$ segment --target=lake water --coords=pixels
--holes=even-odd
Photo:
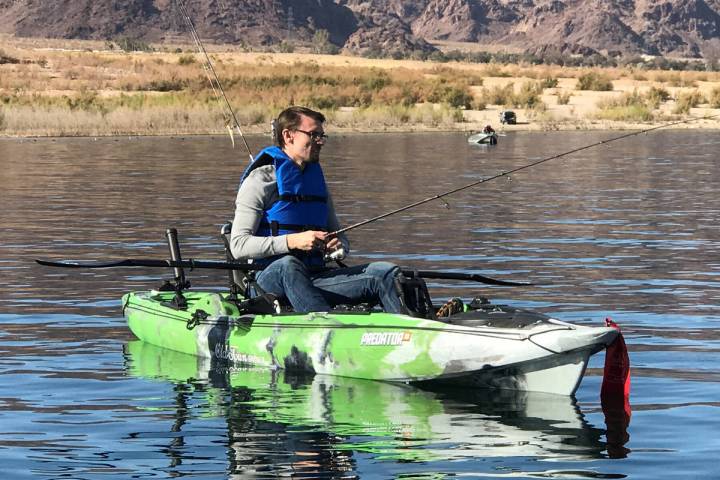
[[[658,131],[605,145],[536,166],[350,232],[354,262],[387,259],[408,267],[474,272],[503,279],[534,282],[534,287],[499,288],[460,282],[429,285],[436,300],[479,295],[552,314],[564,320],[599,325],[608,315],[622,326],[632,361],[632,417],[628,428],[604,417],[599,401],[603,354],[596,355],[575,399],[487,392],[424,391],[411,387],[326,377],[298,378],[262,370],[212,371],[194,358],[158,349],[135,340],[122,319],[119,297],[126,291],[156,288],[170,273],[145,269],[71,270],[44,268],[33,263],[34,258],[93,260],[168,256],[163,232],[170,226],[178,228],[184,257],[223,259],[218,227],[232,216],[237,181],[248,157],[225,138],[151,138],[0,140],[0,353],[0,470],[7,479],[200,478],[610,478],[720,478],[720,184],[720,132]],[[332,135],[322,160],[343,224],[348,225],[438,193],[618,134],[617,133],[509,133],[493,148],[466,144],[464,133]],[[223,273],[189,272],[194,288],[224,286]],[[255,151],[267,140],[250,136]]]

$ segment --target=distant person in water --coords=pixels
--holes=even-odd
[[[491,126],[492,125],[486,125],[483,130],[483,133],[487,134],[491,134],[496,132],[495,131]]]
[[[333,306],[380,302],[385,311],[398,313],[403,310],[394,281],[400,269],[390,262],[377,262],[350,267],[330,269],[325,266],[326,254],[340,255],[349,251],[349,243],[345,235],[331,236],[328,232],[338,231],[340,227],[320,164],[320,153],[327,140],[324,128],[325,117],[322,113],[303,107],[293,106],[281,112],[274,124],[274,138],[276,146],[266,147],[258,153],[254,161],[245,171],[240,182],[230,240],[232,254],[236,259],[249,260],[264,267],[255,280],[265,292],[272,293],[289,302],[296,312],[329,311]]]

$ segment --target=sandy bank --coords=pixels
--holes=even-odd
[[[627,69],[587,69],[540,65],[510,65],[427,62],[294,53],[263,53],[238,51],[233,47],[209,45],[209,49],[222,82],[229,86],[229,96],[245,133],[265,133],[279,105],[322,94],[324,86],[313,86],[312,79],[299,87],[290,85],[279,95],[277,89],[243,91],[244,76],[261,70],[276,75],[290,75],[300,68],[307,75],[321,76],[330,70],[337,76],[373,75],[381,71],[392,72],[392,79],[368,106],[358,107],[344,105],[340,99],[332,106],[321,105],[342,96],[336,90],[327,90],[318,108],[329,114],[328,129],[344,132],[477,131],[489,124],[501,131],[606,130],[637,130],[695,118],[710,117],[677,125],[672,128],[720,129],[720,107],[714,99],[720,96],[720,74],[708,72],[670,72]],[[221,134],[226,131],[222,106],[213,99],[203,72],[200,57],[191,54],[192,46],[164,47],[167,51],[126,53],[98,42],[64,41],[44,39],[18,39],[2,36],[2,54],[18,61],[0,65],[0,136],[29,136]],[[416,81],[432,82],[458,83],[469,91],[480,109],[466,108],[458,110],[443,104],[422,103],[399,108],[382,102],[404,88]],[[632,119],[608,120],[599,115],[599,104],[634,93],[642,95],[654,88],[663,90],[669,97],[652,110],[650,121]],[[553,84],[539,93],[540,105],[532,108],[515,108],[483,101],[491,90],[506,88],[516,92],[528,84],[550,79]],[[612,91],[577,90],[578,77],[592,70],[612,80]],[[678,114],[678,98],[694,91],[704,101]],[[499,125],[499,112],[509,108],[517,113],[517,125]]]

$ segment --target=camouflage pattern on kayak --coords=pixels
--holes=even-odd
[[[146,291],[129,293],[123,297],[123,310],[131,330],[139,339],[157,346],[201,357],[218,359],[237,365],[254,365],[275,369],[396,382],[438,382],[472,386],[543,392],[570,395],[577,389],[584,373],[589,356],[604,348],[615,339],[618,331],[612,328],[579,326],[559,321],[538,313],[506,306],[487,304],[456,314],[441,321],[375,311],[365,312],[338,311],[309,313],[253,314],[241,311],[237,301],[231,301],[227,295],[213,292],[183,292],[188,305],[178,308],[171,303],[175,292]]]

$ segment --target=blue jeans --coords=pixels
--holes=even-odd
[[[313,274],[302,261],[291,255],[286,255],[273,262],[257,275],[257,283],[264,291],[286,298],[297,312],[330,311],[333,306],[342,304],[349,305],[368,302],[373,303],[379,301],[386,312],[398,313],[402,311],[401,303],[395,287],[395,278],[399,271],[397,266],[388,262],[377,262],[344,268],[333,269]]]

